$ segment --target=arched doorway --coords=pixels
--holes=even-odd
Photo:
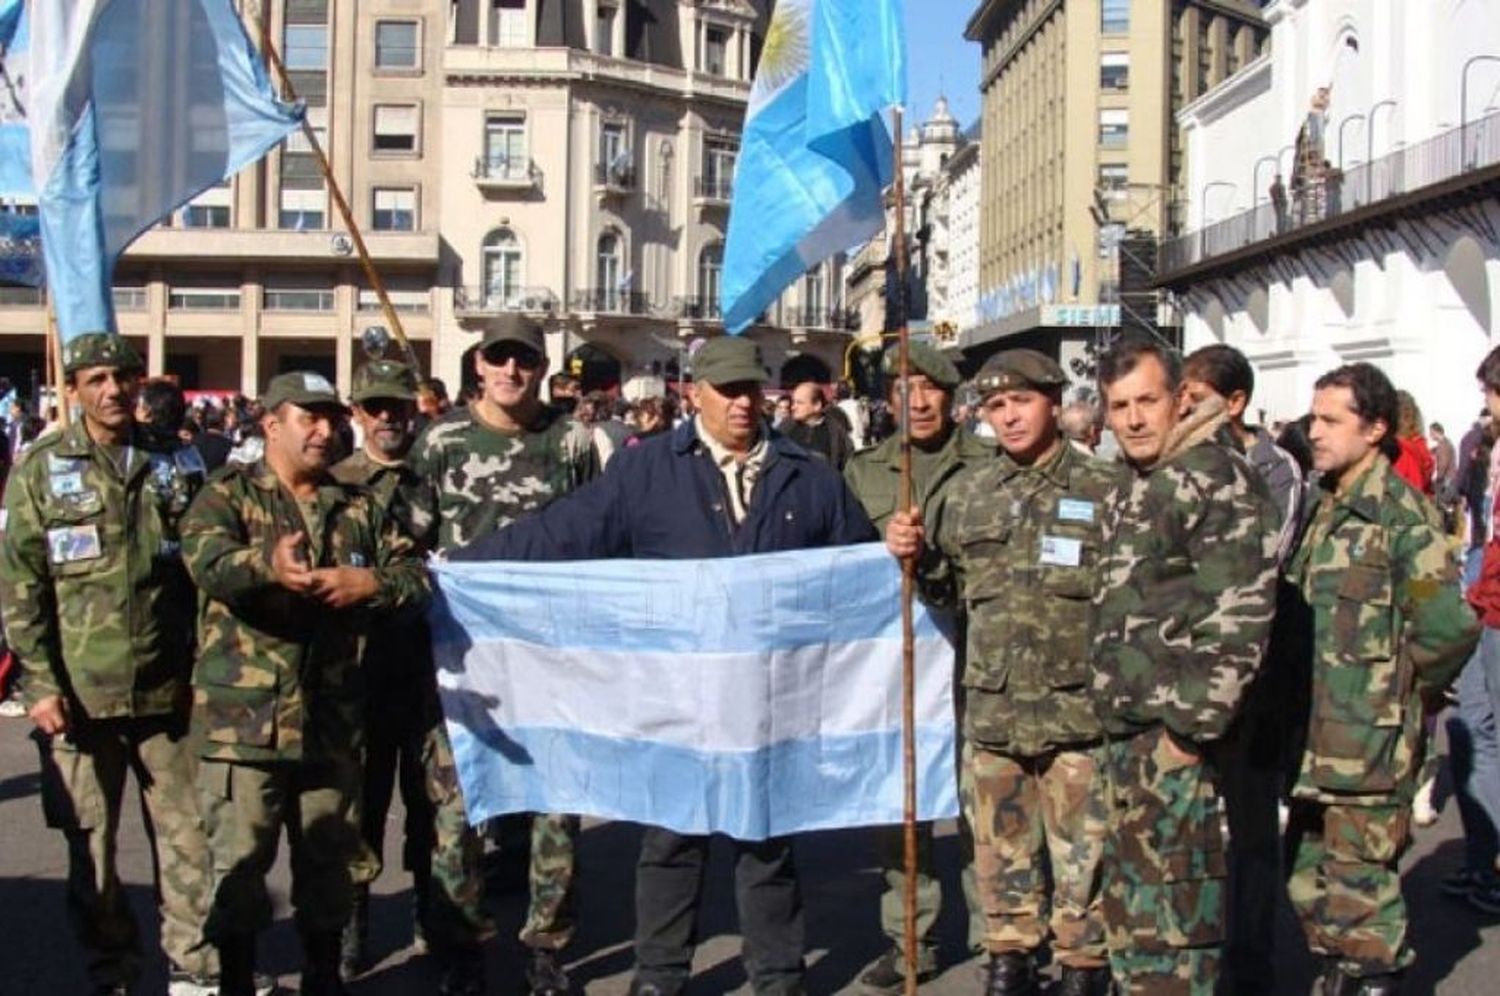
[[[567,355],[563,370],[579,379],[582,393],[586,394],[595,391],[617,391],[621,383],[621,362],[607,351],[591,343],[584,343]]]

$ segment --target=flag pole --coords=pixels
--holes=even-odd
[[[916,935],[917,873],[914,627],[913,604],[916,558],[908,557],[901,560],[902,660],[903,834],[904,894],[904,996],[915,996],[917,989],[917,939]],[[906,240],[906,195],[904,175],[904,128],[902,107],[893,109],[894,139],[894,184],[895,220],[893,233],[896,292],[893,298],[898,339],[900,418],[899,422],[900,444],[899,508],[909,510],[913,504],[910,411],[910,342],[906,296],[909,262]]]
[[[423,374],[417,356],[406,335],[398,314],[394,308],[384,283],[375,267],[360,229],[345,198],[324,150],[305,114],[301,122],[302,131],[312,150],[328,186],[329,192],[351,238],[366,277],[377,296],[384,318],[401,344],[419,377]],[[276,74],[286,99],[296,101],[297,95],[289,74],[269,34],[267,21],[269,12],[262,7],[255,18],[262,50]]]

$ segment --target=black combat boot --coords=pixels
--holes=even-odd
[[[347,991],[340,977],[340,958],[342,934],[340,930],[325,931],[309,931],[303,935],[304,963],[299,990],[300,996],[347,996]]]
[[[353,911],[349,922],[342,933],[339,962],[339,977],[346,983],[354,980],[363,969],[367,961],[369,894],[368,886],[356,886]]]
[[[427,933],[427,927],[431,878],[430,869],[413,869],[412,949],[415,954],[426,954],[430,949]]]
[[[985,996],[1037,996],[1040,991],[1035,963],[1031,954],[1023,952],[1007,952],[990,956]]]
[[[555,951],[539,948],[532,950],[530,963],[526,972],[526,978],[531,996],[567,996],[571,991],[569,979]]]
[[[216,945],[220,961],[219,996],[256,996],[255,975],[254,971],[256,939],[254,934],[235,934],[223,939]]]
[[[1062,969],[1060,983],[1054,991],[1055,996],[1109,996],[1111,977],[1108,969],[1104,967],[1077,967],[1064,965]]]

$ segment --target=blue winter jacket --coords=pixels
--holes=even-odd
[[[733,526],[726,482],[699,439],[693,422],[686,422],[673,431],[616,452],[603,475],[538,512],[449,553],[449,560],[507,560],[526,561],[625,558],[648,559],[698,559],[852,544],[877,539],[875,528],[842,478],[829,464],[767,428],[769,449],[743,522]]]

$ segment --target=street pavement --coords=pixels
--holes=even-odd
[[[0,995],[86,993],[83,959],[68,930],[64,907],[66,867],[62,837],[44,826],[38,796],[37,757],[26,720],[0,721]],[[1405,886],[1419,959],[1405,993],[1480,996],[1500,995],[1500,918],[1484,916],[1440,894],[1436,882],[1460,864],[1462,852],[1455,806],[1448,800],[1439,825],[1418,831],[1416,845],[1405,860]],[[808,911],[809,991],[814,996],[861,992],[856,980],[863,966],[881,953],[885,942],[878,925],[879,874],[870,833],[851,831],[808,835],[797,843]],[[565,954],[578,990],[596,996],[625,996],[631,967],[632,871],[639,831],[628,824],[597,823],[587,826],[580,843],[582,908],[580,932]],[[410,880],[399,872],[401,819],[398,803],[387,836],[388,868],[373,890],[371,943],[379,962],[350,988],[358,996],[433,993],[437,981],[428,959],[410,954]],[[739,960],[728,849],[717,848],[707,885],[691,994],[702,996],[749,992]],[[932,996],[979,993],[980,961],[964,951],[964,912],[956,884],[959,849],[950,825],[938,840],[937,859],[949,888],[939,926],[947,971],[921,991]],[[133,787],[120,831],[120,872],[154,958],[138,992],[155,996],[165,991],[164,956],[160,956],[151,893],[151,862]],[[489,949],[490,992],[499,996],[523,993],[524,952],[514,939],[524,917],[524,896],[513,868],[507,888],[495,889],[494,910],[502,935]],[[260,942],[260,969],[277,975],[286,990],[295,990],[299,953],[289,907],[289,874],[284,846],[271,881],[277,920]],[[1313,969],[1289,910],[1283,910],[1278,970],[1283,994],[1308,993]]]

